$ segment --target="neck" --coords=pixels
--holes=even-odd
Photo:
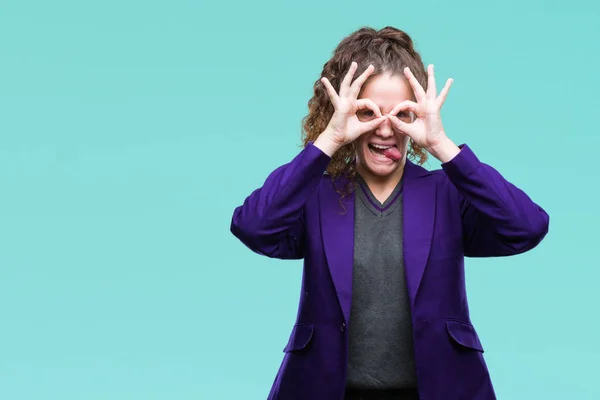
[[[386,200],[396,187],[403,175],[406,161],[404,157],[396,170],[390,174],[385,176],[374,175],[366,170],[359,164],[357,164],[357,171],[361,176],[375,197],[382,203]]]

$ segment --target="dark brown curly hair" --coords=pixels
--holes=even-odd
[[[403,69],[408,66],[422,87],[426,90],[427,82],[427,74],[419,53],[415,50],[413,42],[407,32],[388,26],[378,31],[370,27],[363,27],[343,39],[336,48],[331,59],[325,63],[320,77],[314,84],[314,94],[308,103],[309,113],[302,120],[303,142],[304,146],[313,141],[325,130],[334,112],[334,108],[330,100],[325,87],[320,79],[325,76],[339,93],[340,84],[350,67],[352,61],[357,62],[358,68],[354,76],[356,78],[371,64],[374,70],[362,87],[364,88],[371,79],[378,75],[385,74],[397,75],[404,77]],[[335,153],[327,169],[328,173],[334,180],[341,176],[347,179],[348,184],[338,191],[343,197],[351,192],[356,174],[355,154],[357,146],[351,142]],[[426,161],[427,155],[423,148],[419,146],[411,140],[407,152],[410,159],[422,164]]]

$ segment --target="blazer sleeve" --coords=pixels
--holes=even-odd
[[[303,247],[305,231],[304,207],[311,195],[318,186],[329,163],[331,158],[310,142],[290,163],[282,166],[270,173],[263,185],[250,194],[241,205],[234,210],[230,228],[231,232],[250,249],[259,254],[273,258],[288,259],[303,259]]]
[[[544,209],[535,203],[521,190],[509,182],[494,168],[481,162],[467,145],[462,145],[460,153],[450,161],[442,164],[442,168],[460,195],[465,257],[484,257],[507,256],[523,253],[537,246],[547,234],[549,227],[549,216]]]

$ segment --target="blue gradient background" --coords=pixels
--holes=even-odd
[[[232,211],[276,167],[288,161],[299,151],[300,125],[315,80],[340,39],[365,24],[379,29],[389,24],[408,31],[426,63],[435,63],[439,85],[451,76],[455,80],[442,115],[449,135],[456,143],[468,143],[482,160],[492,165],[549,211],[552,225],[547,239],[531,253],[504,259],[467,260],[468,291],[474,321],[486,349],[486,356],[499,399],[599,399],[597,376],[600,353],[598,230],[600,222],[596,152],[600,146],[598,120],[600,13],[597,1],[508,1],[484,6],[481,1],[379,2],[302,2],[300,6],[271,1],[211,4],[195,1],[1,1],[0,6],[0,399],[127,399],[265,399],[276,372],[295,316],[300,287],[301,263],[270,260],[251,253],[228,232]]]

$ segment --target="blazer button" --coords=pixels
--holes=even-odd
[[[343,322],[340,327],[340,331],[343,332],[344,332],[346,328],[346,324]]]

